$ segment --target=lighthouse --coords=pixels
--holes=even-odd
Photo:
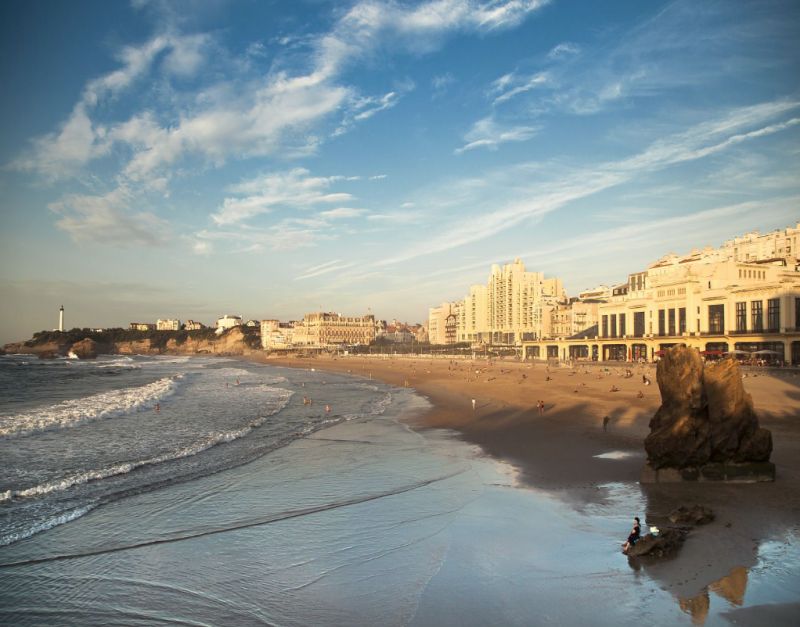
[[[64,330],[64,308],[62,304],[59,311],[59,325],[58,330],[61,332],[65,331]]]

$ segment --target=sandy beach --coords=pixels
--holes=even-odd
[[[724,597],[735,608],[741,605],[747,582],[747,569],[756,564],[759,550],[769,543],[781,544],[800,532],[800,377],[796,371],[745,371],[745,387],[752,396],[762,425],[772,431],[774,446],[772,460],[778,468],[776,482],[752,485],[720,484],[638,485],[638,477],[645,460],[643,445],[650,419],[661,403],[653,365],[607,366],[589,364],[566,368],[514,361],[450,360],[436,357],[329,357],[266,359],[276,365],[346,373],[415,389],[431,401],[433,408],[413,423],[416,429],[451,429],[466,441],[479,445],[486,454],[516,466],[522,487],[546,491],[580,511],[609,501],[617,485],[641,491],[647,511],[629,513],[642,516],[647,525],[663,524],[673,507],[698,503],[714,509],[716,521],[693,531],[678,557],[667,561],[637,564],[685,603],[684,610],[701,623],[709,609],[709,588]],[[764,624],[767,614],[752,607],[731,610],[743,624]],[[769,606],[769,617],[788,620],[800,610],[799,605]],[[645,385],[643,375],[653,383]]]

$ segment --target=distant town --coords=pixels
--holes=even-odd
[[[709,359],[734,354],[773,363],[800,365],[800,221],[795,226],[765,234],[754,232],[727,241],[719,248],[708,247],[681,255],[669,254],[628,275],[627,280],[615,285],[602,285],[569,297],[559,278],[545,278],[543,273],[527,271],[521,260],[492,267],[486,284],[472,285],[463,300],[445,302],[429,310],[427,324],[377,320],[373,315],[347,316],[331,312],[307,313],[302,320],[246,319],[239,315],[225,314],[209,327],[198,321],[167,318],[149,322],[130,322],[130,331],[196,331],[213,327],[218,335],[236,327],[253,328],[260,336],[261,347],[268,351],[410,345],[464,349],[472,351],[505,350],[522,358],[609,361],[653,361],[672,345],[683,344],[697,349]],[[63,332],[63,307],[59,327]]]

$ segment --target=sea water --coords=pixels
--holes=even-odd
[[[412,392],[353,377],[271,367],[217,358],[104,357],[92,362],[0,357],[0,477],[2,532],[0,551],[0,623],[19,625],[328,625],[643,624],[690,624],[692,618],[660,581],[629,565],[617,546],[629,512],[645,509],[641,491],[630,485],[605,486],[607,502],[579,512],[552,495],[516,486],[512,467],[485,458],[479,450],[442,432],[415,432],[403,420],[427,409],[427,402]],[[748,583],[749,604],[796,602],[796,566],[778,578],[767,549]],[[709,625],[731,608],[712,604]],[[782,550],[797,554],[797,539],[789,538]]]

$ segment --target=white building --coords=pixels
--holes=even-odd
[[[261,343],[264,350],[285,349],[291,348],[294,342],[294,322],[288,322],[284,323],[271,319],[269,320],[261,320],[260,325]]]
[[[226,330],[238,326],[242,325],[242,316],[232,315],[227,314],[220,318],[216,320],[216,328],[219,330]]]
[[[163,331],[175,331],[180,330],[181,324],[179,319],[158,319],[156,323],[156,330]]]
[[[429,308],[428,340],[432,344],[440,345],[449,344],[455,344],[458,340],[458,322],[463,304],[463,302],[445,302],[440,307]]]

